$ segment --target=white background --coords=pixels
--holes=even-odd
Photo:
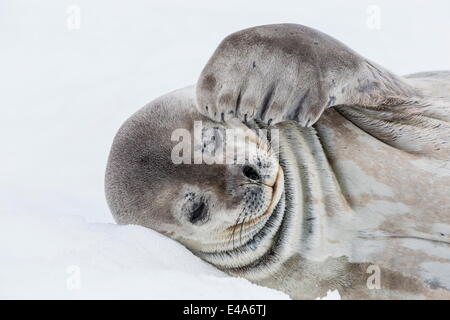
[[[32,280],[19,286],[14,277],[21,278],[16,266],[32,252],[36,252],[39,259],[27,261],[29,269],[20,270],[33,278],[33,269],[47,270],[51,264],[36,266],[48,252],[40,240],[46,232],[52,235],[43,242],[59,243],[58,252],[76,251],[81,245],[76,240],[68,240],[64,232],[55,233],[55,228],[70,228],[73,222],[50,225],[42,222],[76,215],[90,222],[112,222],[103,194],[103,176],[108,153],[115,132],[125,119],[144,104],[169,91],[195,83],[203,66],[221,39],[231,32],[255,25],[287,22],[304,24],[332,35],[366,57],[399,74],[403,74],[429,70],[450,69],[450,2],[446,0],[422,1],[324,1],[320,0],[300,1],[237,1],[233,0],[213,1],[112,1],[72,0],[38,1],[0,0],[0,224],[4,231],[0,236],[0,264],[0,295],[9,296],[12,289],[19,296],[35,284]],[[74,5],[81,10],[79,29],[68,28],[69,8]],[[77,236],[85,235],[91,224],[85,223]],[[87,234],[94,247],[96,231]],[[373,5],[380,14],[373,24]],[[58,295],[49,288],[47,296]],[[37,290],[33,296],[39,296],[42,292]],[[103,266],[111,261],[106,257]]]

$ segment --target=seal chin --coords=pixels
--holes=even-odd
[[[222,233],[222,237],[219,245],[213,250],[202,251],[202,250],[191,250],[193,253],[224,271],[237,272],[244,269],[248,266],[263,258],[269,249],[273,246],[273,242],[284,218],[286,206],[285,185],[285,177],[282,167],[280,166],[273,189],[273,195],[271,200],[266,209],[259,215],[245,223],[244,229],[238,239],[234,244],[230,240],[229,233]]]
[[[230,239],[230,236],[238,229],[240,234],[239,244],[246,243],[257,233],[263,228],[276,208],[281,198],[284,191],[284,175],[282,167],[278,166],[277,172],[275,176],[275,181],[272,187],[272,195],[271,199],[268,203],[264,210],[259,214],[252,218],[244,221],[236,225],[228,227],[220,236],[221,238],[226,239]]]
[[[205,246],[197,246],[197,248],[190,246],[191,250],[196,254],[208,260],[214,256],[224,254],[230,254],[234,252],[245,250],[255,245],[268,236],[277,224],[274,220],[278,220],[277,213],[280,209],[280,203],[283,198],[284,192],[284,173],[282,167],[278,166],[272,187],[271,197],[264,209],[253,217],[238,224],[226,227],[223,232],[219,232],[215,238],[214,245],[209,248]]]

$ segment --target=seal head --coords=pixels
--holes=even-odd
[[[267,224],[282,196],[283,190],[283,172],[272,149],[268,148],[267,140],[258,136],[247,127],[239,123],[217,124],[198,113],[194,105],[194,88],[187,89],[176,91],[160,98],[149,104],[129,118],[121,127],[114,140],[107,165],[105,187],[107,202],[116,221],[120,224],[135,224],[150,228],[178,240],[199,255],[211,253],[231,252],[251,240],[264,229],[264,236],[269,236]],[[245,134],[250,139],[244,140],[255,147],[253,153],[248,153],[240,163],[226,152],[227,159],[221,163],[206,162],[213,156],[212,151],[225,148],[226,140],[222,136],[233,131]],[[185,143],[185,162],[179,163],[177,146],[181,143]],[[189,162],[195,152],[200,152],[203,160],[199,163]],[[201,124],[201,134],[196,133],[195,124]],[[233,259],[233,264],[240,263]]]

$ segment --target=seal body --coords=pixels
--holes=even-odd
[[[257,275],[255,279],[258,283],[282,289],[294,298],[312,298],[326,294],[327,288],[338,289],[343,298],[382,298],[386,299],[449,298],[450,262],[450,202],[448,197],[450,185],[449,161],[408,153],[388,145],[364,131],[334,109],[326,111],[313,128],[304,128],[293,122],[280,123],[281,133],[280,163],[284,164],[285,176],[290,185],[284,188],[292,191],[289,200],[295,210],[285,212],[291,221],[279,232],[296,237],[285,239],[283,246],[292,248],[278,270],[268,276]],[[373,286],[371,276],[377,273],[379,277],[379,286]]]
[[[140,110],[124,124],[115,138],[108,163],[105,186],[108,203],[117,222],[143,225],[158,231],[180,242],[201,258],[226,272],[285,292],[294,298],[306,299],[324,296],[329,289],[338,289],[342,298],[409,299],[450,298],[450,72],[432,72],[400,77],[365,59],[330,37],[306,27],[294,25],[270,25],[241,31],[226,38],[205,67],[196,86],[163,96]],[[254,154],[245,158],[245,163],[173,163],[173,132],[180,128],[195,135],[195,120],[203,121],[205,127],[221,130],[238,127],[250,132],[250,142],[257,146]],[[263,139],[255,133],[260,128],[275,130],[278,138]],[[200,139],[201,153],[207,153],[209,144]],[[213,149],[221,145],[214,138]]]

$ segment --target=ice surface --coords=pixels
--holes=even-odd
[[[181,245],[151,230],[138,226],[120,226],[110,223],[89,223],[79,216],[65,215],[34,215],[17,212],[2,214],[0,250],[0,299],[10,298],[71,299],[233,299],[287,299],[287,296],[277,291],[255,285],[241,278],[232,278],[200,260]]]

